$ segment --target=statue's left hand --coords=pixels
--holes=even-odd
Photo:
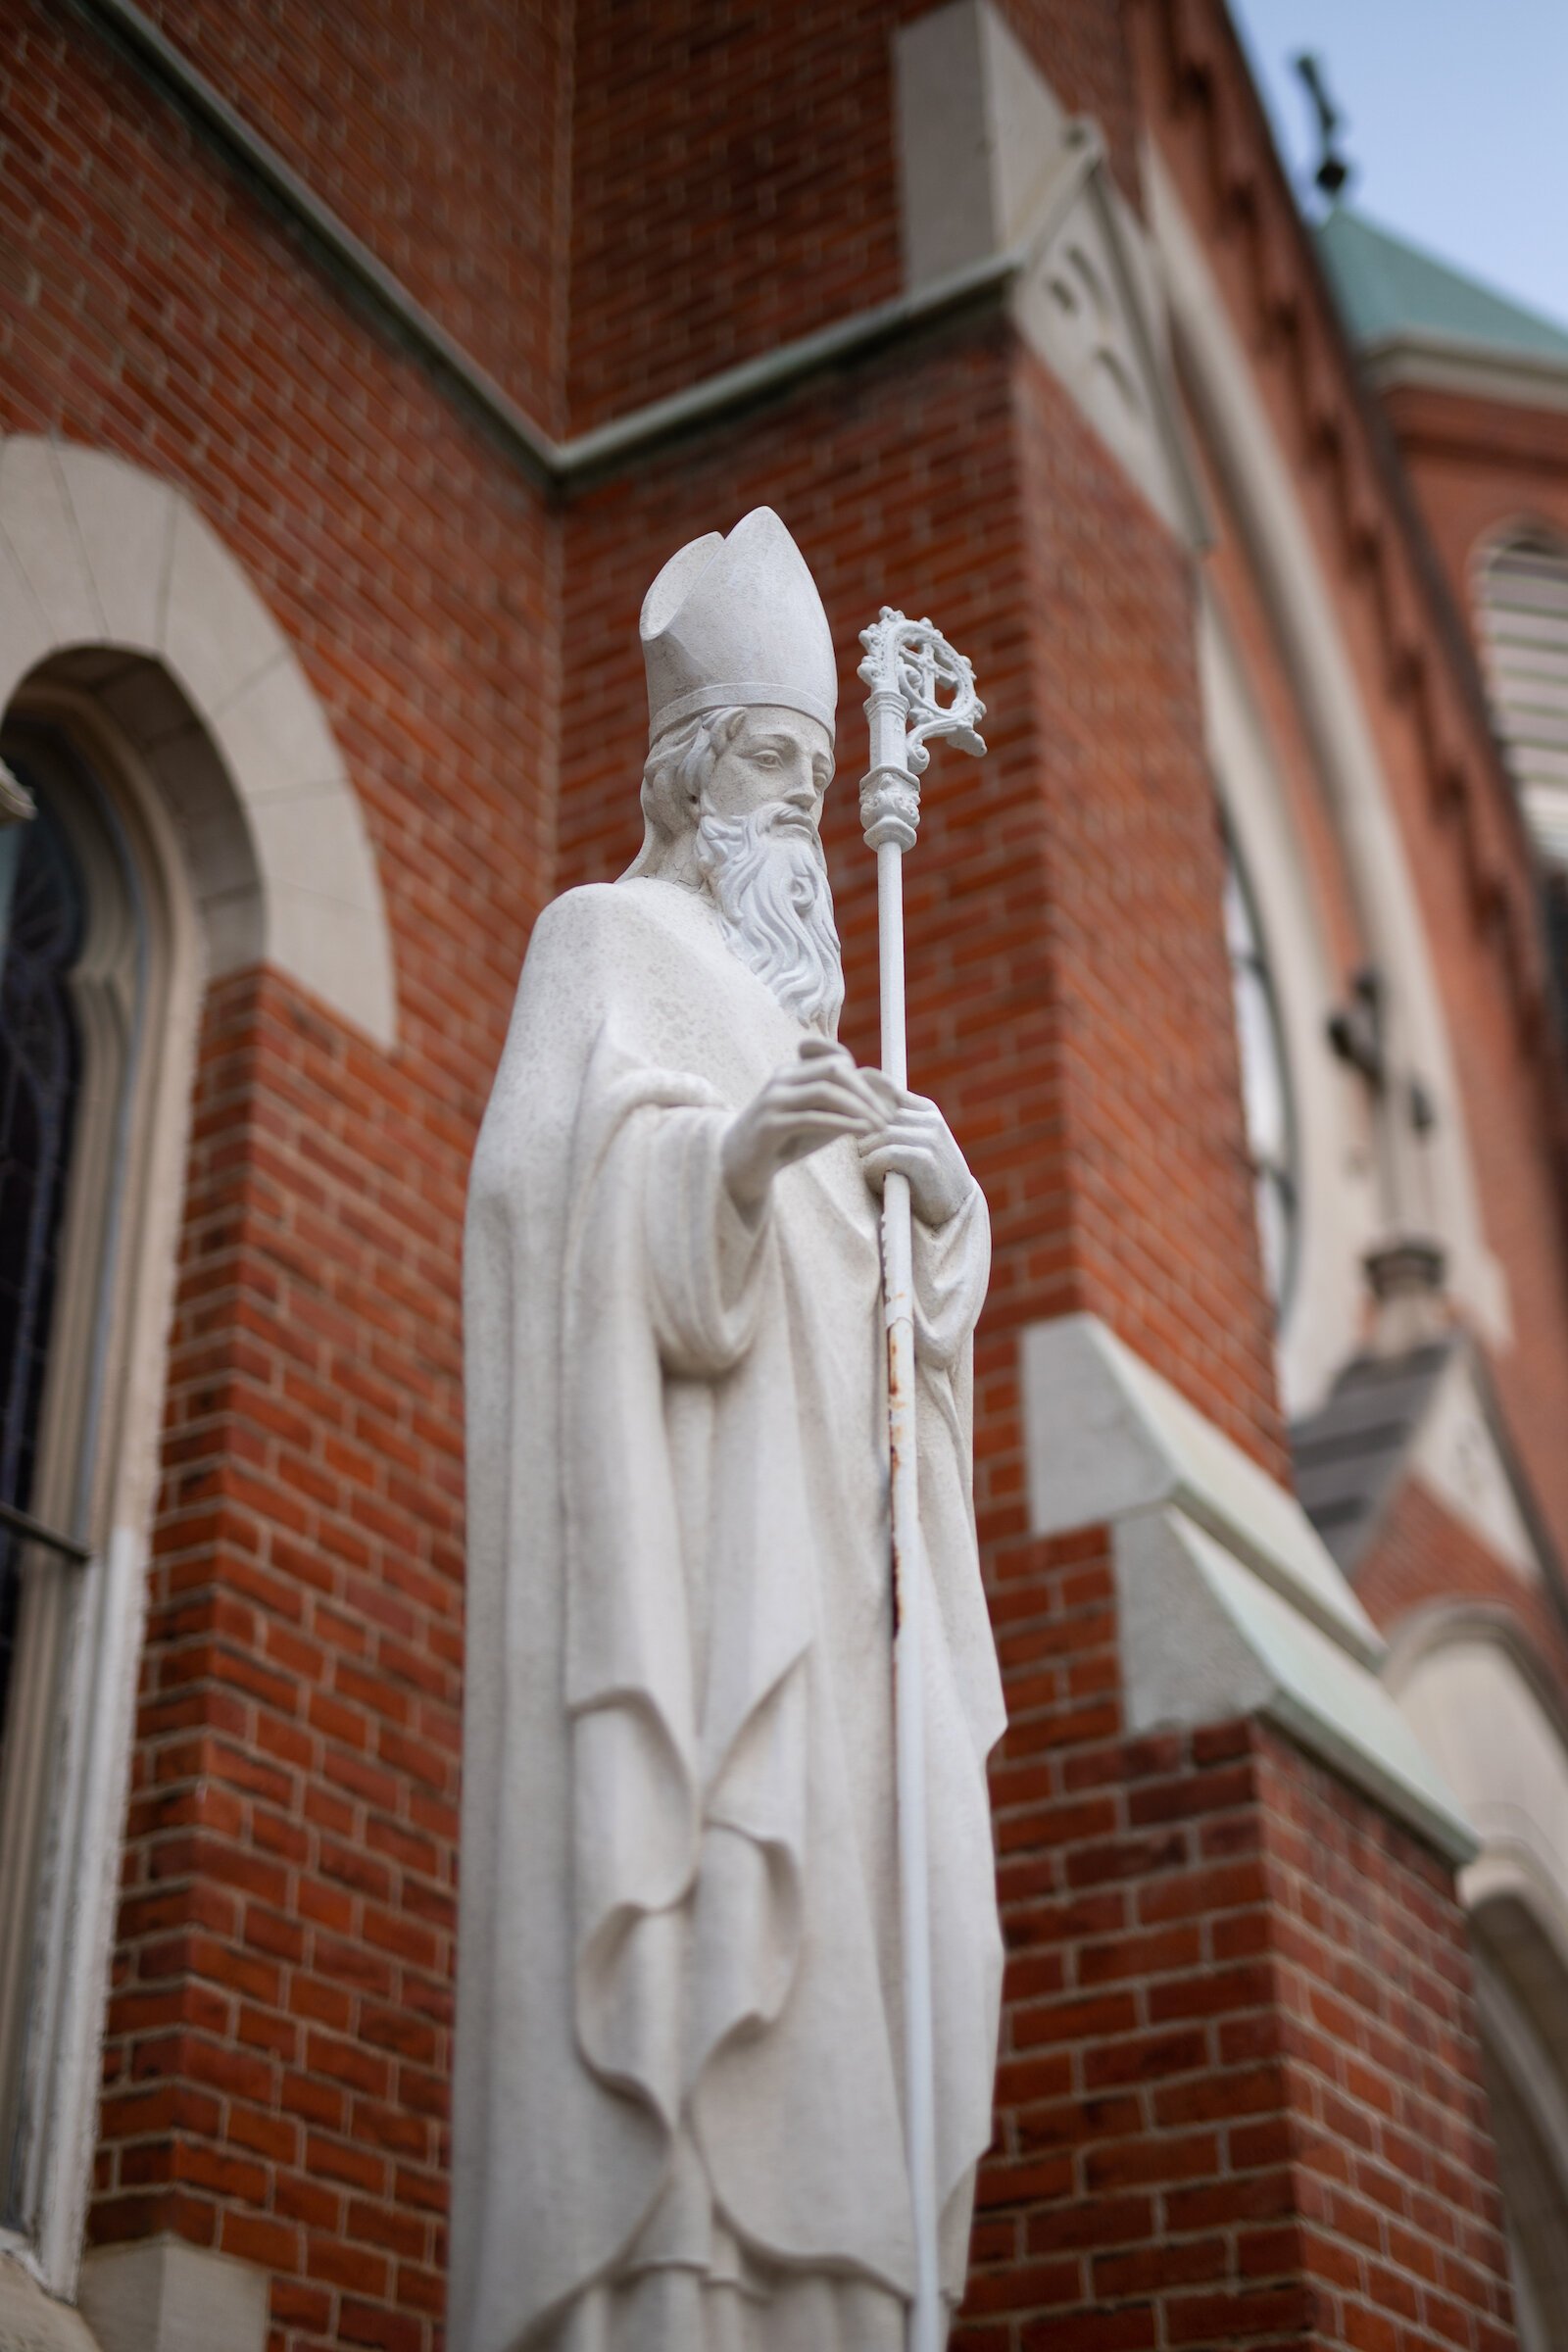
[[[875,1133],[858,1142],[862,1168],[873,1189],[879,1193],[888,1171],[903,1173],[909,1181],[912,1211],[927,1227],[946,1223],[968,1200],[975,1182],[937,1103],[897,1086],[880,1072],[861,1070],[861,1080],[875,1091],[888,1109],[885,1124]]]

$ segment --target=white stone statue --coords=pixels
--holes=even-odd
[[[537,923],[472,1172],[466,1262],[470,1512],[450,2346],[462,2352],[901,2352],[915,2265],[904,2133],[884,1340],[879,1316],[878,1188],[889,1169],[908,1176],[914,1209],[920,1505],[930,1632],[924,1650],[942,2292],[961,2294],[976,2163],[989,2138],[1002,1961],[984,1762],[1004,1720],[970,1507],[970,1350],[989,1267],[986,1204],[937,1108],[856,1064],[835,1040],[843,978],[817,821],[833,766],[836,661],[816,587],[784,525],[765,508],[680,550],[656,579],[641,613],[651,715],[643,850],[619,883],[568,892]]]

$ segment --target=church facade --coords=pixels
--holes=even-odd
[[[876,1058],[875,880],[858,826],[859,633],[885,601],[930,616],[976,665],[990,756],[933,765],[907,881],[911,1077],[941,1102],[990,1202],[994,1274],[976,1344],[976,1512],[1010,1718],[991,1783],[1007,1961],[995,2144],[981,2171],[962,2352],[1258,2345],[1545,2352],[1568,2332],[1568,338],[1342,208],[1304,224],[1220,0],[484,0],[474,7],[17,0],[1,35],[0,506],[0,2345],[437,2352],[445,2299],[464,1620],[460,1246],[468,1162],[532,922],[561,890],[621,873],[640,839],[642,592],[683,541],[774,507],[821,586],[840,662],[838,773],[823,827],[846,958],[846,1042]]]

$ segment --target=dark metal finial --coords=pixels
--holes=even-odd
[[[1344,121],[1329,93],[1320,60],[1312,53],[1301,53],[1293,60],[1295,70],[1306,89],[1316,117],[1320,145],[1319,160],[1313,175],[1316,186],[1332,201],[1337,199],[1350,178],[1352,168],[1338,146],[1336,136]]]

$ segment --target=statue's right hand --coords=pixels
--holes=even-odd
[[[815,1152],[842,1136],[867,1136],[882,1126],[886,1111],[844,1047],[823,1037],[804,1038],[797,1059],[776,1071],[727,1128],[721,1149],[721,1163],[727,1188],[737,1206],[750,1215],[759,1208],[775,1174],[785,1166]]]

